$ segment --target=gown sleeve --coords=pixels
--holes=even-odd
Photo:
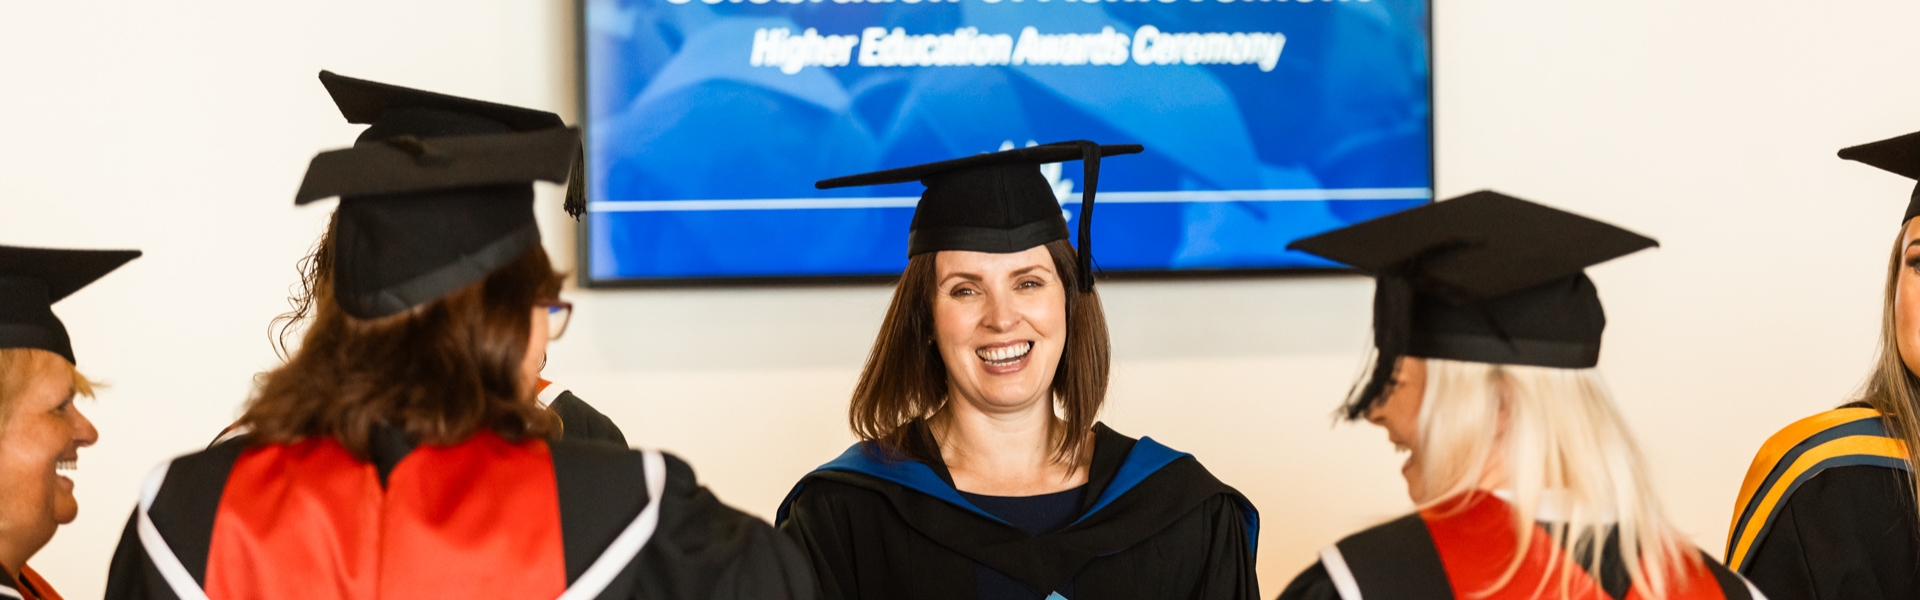
[[[1207,548],[1206,572],[1202,574],[1200,588],[1193,597],[1198,598],[1226,600],[1258,600],[1259,596],[1254,551],[1245,515],[1233,497],[1222,495],[1209,500],[1206,505],[1212,525],[1213,534]]]
[[[1339,600],[1339,594],[1323,564],[1317,562],[1295,577],[1281,593],[1277,600]]]
[[[104,598],[111,600],[178,600],[176,596],[160,577],[159,573],[147,556],[136,529],[137,513],[130,516],[110,563]]]
[[[853,573],[855,552],[848,534],[844,497],[851,489],[832,481],[813,481],[793,500],[786,520],[779,524],[779,530],[803,552],[811,567],[821,600],[848,600],[856,598]]]
[[[813,600],[815,589],[806,558],[786,539],[764,521],[722,504],[710,491],[699,485],[689,465],[672,455],[667,456],[668,480],[658,531],[626,571],[635,590],[630,597],[639,600],[659,600],[697,598],[705,600],[744,599],[777,599]]]
[[[622,432],[613,421],[582,400],[571,392],[567,391],[562,393],[549,405],[549,409],[559,416],[563,424],[562,439],[573,440],[603,441],[624,447],[629,445]]]
[[[1864,600],[1920,597],[1920,534],[1909,475],[1905,471],[1876,466],[1849,466],[1830,469],[1808,480],[1792,493],[1745,569],[1748,580],[1771,600]]]

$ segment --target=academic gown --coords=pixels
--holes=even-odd
[[[1913,481],[1903,442],[1888,435],[1877,411],[1858,403],[1794,423],[1769,440],[1756,457],[1736,506],[1735,521],[1729,537],[1728,562],[1774,600],[1920,598],[1920,533],[1913,493]]]
[[[1639,600],[1616,544],[1604,545],[1598,578],[1586,570],[1592,555],[1567,553],[1554,545],[1546,529],[1551,522],[1535,527],[1527,558],[1508,584],[1485,596],[1504,575],[1519,548],[1513,532],[1511,507],[1493,494],[1475,493],[1462,500],[1417,512],[1350,536],[1321,552],[1321,559],[1295,578],[1279,596],[1279,600],[1445,599],[1518,600],[1532,598],[1544,579],[1550,592],[1539,597],[1587,600]],[[1704,554],[1683,585],[1669,590],[1669,600],[1763,600],[1743,579]],[[1556,575],[1570,558],[1574,575],[1562,596]]]
[[[543,380],[538,397],[546,407],[560,417],[563,425],[562,439],[601,441],[624,447],[629,446],[622,432],[612,420],[598,411],[560,384]]]
[[[25,567],[17,579],[3,569],[0,569],[0,600],[62,600],[61,596],[30,567]]]
[[[141,505],[129,521],[109,570],[107,599],[177,599],[177,584],[208,590],[208,597],[558,597],[562,590],[600,590],[591,598],[813,598],[813,587],[804,556],[764,522],[721,504],[678,458],[595,442],[528,440],[512,444],[486,430],[456,445],[413,447],[393,428],[376,428],[368,463],[354,459],[329,438],[290,444],[251,445],[245,436],[175,460],[148,480]],[[148,539],[164,541],[155,552]]]
[[[924,423],[916,423],[910,437],[914,455],[933,459],[880,461],[861,443],[802,479],[783,502],[775,522],[810,555],[823,598],[876,600],[896,598],[978,600],[983,579],[999,576],[1021,583],[1035,600],[1055,594],[1072,600],[1125,598],[1250,600],[1258,597],[1254,556],[1258,514],[1246,498],[1211,475],[1196,459],[1145,438],[1135,440],[1096,423],[1091,464],[1077,519],[1051,533],[1029,534],[972,504],[958,492]]]

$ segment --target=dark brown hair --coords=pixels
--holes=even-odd
[[[874,442],[893,456],[904,456],[923,461],[934,457],[917,455],[924,450],[910,439],[915,421],[931,417],[946,404],[948,391],[947,371],[937,347],[930,343],[935,333],[932,310],[936,287],[935,252],[912,257],[896,286],[895,293],[850,403],[849,418],[853,432],[864,440]],[[1068,323],[1067,340],[1050,388],[1056,408],[1063,417],[1060,430],[1053,432],[1055,461],[1081,463],[1089,431],[1103,405],[1110,367],[1109,336],[1097,292],[1079,292],[1074,249],[1064,240],[1045,244],[1065,292]]]
[[[559,430],[558,418],[532,401],[533,382],[521,381],[521,371],[531,333],[530,315],[537,301],[558,296],[563,277],[552,269],[547,253],[538,247],[461,290],[396,315],[363,321],[346,314],[334,299],[332,285],[331,229],[302,264],[304,291],[293,298],[294,311],[275,320],[281,343],[290,327],[305,324],[301,344],[284,365],[264,375],[259,390],[239,420],[257,442],[282,443],[317,436],[333,437],[358,457],[366,458],[369,429],[379,422],[397,428],[418,444],[458,443],[485,427],[510,440],[549,435]]]

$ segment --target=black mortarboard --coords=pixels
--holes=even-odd
[[[1374,311],[1375,346],[1379,354],[1368,379],[1346,406],[1348,418],[1360,418],[1391,382],[1394,368],[1400,356],[1565,368],[1588,368],[1597,364],[1605,317],[1594,285],[1583,272],[1586,267],[1656,245],[1657,241],[1609,224],[1490,191],[1480,191],[1292,242],[1289,247],[1353,266],[1377,278]]]
[[[1087,141],[1069,141],[970,156],[962,158],[819,181],[814,186],[819,189],[889,184],[919,181],[926,187],[915,209],[909,232],[909,256],[945,250],[1012,253],[1070,237],[1055,191],[1040,170],[1039,165],[1077,160],[1083,161],[1082,205],[1079,219],[1078,278],[1081,291],[1090,291],[1093,285],[1090,228],[1101,157],[1143,152],[1141,145],[1101,145]]]
[[[1920,180],[1920,131],[1885,140],[1844,148],[1837,153],[1840,158],[1864,163],[1912,179]],[[1902,218],[1903,223],[1920,214],[1920,184],[1917,184],[1910,198],[1909,204]]]
[[[348,122],[369,125],[352,148],[323,152],[312,159],[295,204],[340,196],[334,224],[333,269],[335,297],[347,313],[362,320],[388,316],[442,297],[476,281],[538,246],[540,239],[532,208],[532,181],[571,182],[568,202],[571,213],[584,178],[579,175],[579,135],[551,113],[344,77],[323,70],[319,76]]]
[[[77,364],[68,334],[63,324],[52,312],[50,306],[142,254],[137,250],[72,250],[0,246],[0,349],[23,348],[46,350],[60,355],[73,364]]]

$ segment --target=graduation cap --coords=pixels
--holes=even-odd
[[[917,205],[910,227],[908,256],[946,250],[1009,253],[1019,252],[1070,236],[1056,193],[1039,169],[1040,165],[1075,160],[1083,161],[1083,185],[1080,217],[1077,275],[1082,293],[1092,289],[1091,222],[1101,157],[1141,153],[1141,145],[1101,145],[1088,141],[1069,141],[983,154],[956,159],[819,181],[814,186],[819,189],[877,185],[920,181],[926,188]]]
[[[1844,148],[1837,153],[1840,158],[1864,163],[1912,179],[1920,180],[1920,131],[1885,140]],[[1910,198],[1909,204],[1902,218],[1903,223],[1920,214],[1920,184],[1917,184]]]
[[[1583,272],[1586,267],[1657,245],[1655,240],[1606,223],[1490,191],[1480,191],[1292,242],[1288,247],[1348,264],[1377,278],[1373,326],[1378,355],[1367,382],[1345,406],[1348,418],[1359,418],[1387,391],[1400,356],[1564,368],[1589,368],[1597,364],[1605,317],[1594,285]]]
[[[77,364],[68,334],[61,321],[52,312],[50,306],[142,254],[137,250],[73,250],[0,246],[0,349],[27,348],[50,351],[62,356],[70,363]]]
[[[334,220],[333,272],[335,297],[347,313],[362,320],[388,316],[444,296],[470,284],[539,246],[540,238],[532,208],[532,181],[569,182],[568,210],[576,216],[584,207],[579,134],[551,113],[346,77],[322,70],[320,78],[344,116],[351,123],[370,125],[351,148],[322,152],[312,160],[296,199],[297,206],[338,195],[340,202]]]

